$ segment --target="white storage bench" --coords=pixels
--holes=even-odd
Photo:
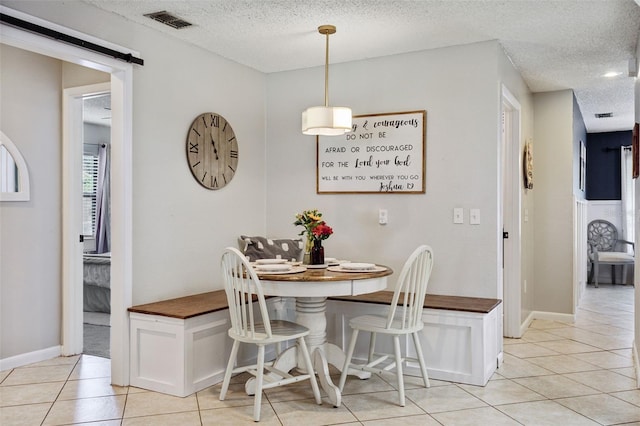
[[[136,306],[129,308],[131,360],[130,385],[145,389],[182,397],[192,394],[222,381],[232,343],[227,334],[230,327],[228,306],[224,289],[211,292]],[[502,349],[499,323],[501,306],[501,300],[452,296],[426,295],[423,316],[425,326],[421,340],[430,377],[441,380],[484,386],[495,371]],[[349,319],[356,316],[381,312],[391,301],[394,292],[383,291],[359,296],[331,297],[327,304],[327,340],[345,348],[351,334]],[[268,300],[270,316],[294,320],[294,299],[274,297]],[[361,338],[353,359],[365,359],[367,351],[366,342]],[[418,366],[405,368],[405,374],[419,375]],[[239,355],[246,360],[255,357],[254,353],[244,352]],[[405,345],[408,350],[413,345]]]
[[[224,290],[211,292],[136,306],[129,308],[130,322],[130,385],[176,396],[184,397],[222,381],[231,347],[227,334],[230,327],[227,299]]]
[[[421,334],[421,341],[429,376],[435,379],[484,386],[495,371],[502,356],[501,315],[501,301],[497,299],[478,298],[455,296],[427,295],[424,304],[423,319],[425,326]],[[390,305],[393,295],[392,291],[383,291],[359,296],[332,297],[328,309],[328,336],[345,349],[351,337],[349,319],[361,315],[387,313],[381,305]],[[359,338],[353,358],[358,361],[365,361],[368,352],[368,333],[364,333],[367,337]],[[419,367],[410,365],[405,370],[405,374],[420,376]],[[413,346],[405,342],[404,347],[411,354]],[[393,349],[389,340],[389,347],[382,350],[393,354]],[[378,339],[377,344],[384,345],[388,339]]]

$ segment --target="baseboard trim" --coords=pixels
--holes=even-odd
[[[531,311],[530,313],[521,325],[520,330],[520,336],[522,336],[530,326],[533,321],[537,319],[542,320],[558,321],[559,322],[571,323],[575,322],[575,314],[565,314],[552,312],[540,311]]]
[[[62,346],[53,346],[53,347],[42,349],[40,350],[22,354],[0,360],[0,371],[3,371],[18,367],[55,358],[61,355],[62,351]]]
[[[566,314],[553,312],[539,311],[532,311],[531,315],[532,315],[533,319],[556,321],[560,322],[571,323],[575,322],[575,314]]]
[[[520,333],[518,337],[522,337],[534,319],[534,312],[530,312],[526,319],[525,320],[521,325],[520,329]]]

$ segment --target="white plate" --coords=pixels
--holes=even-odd
[[[355,270],[359,271],[366,270],[374,269],[376,266],[375,264],[367,263],[358,263],[354,262],[352,263],[345,263],[341,265],[342,268],[346,270]]]
[[[305,265],[307,268],[312,269],[323,269],[328,267],[329,265],[325,263],[326,264],[319,264],[315,265],[309,264]]]
[[[285,259],[277,259],[273,258],[271,259],[257,259],[255,262],[255,263],[260,265],[275,264],[283,264],[287,262],[287,260]]]
[[[270,275],[289,274],[293,274],[302,272],[306,271],[307,268],[304,266],[295,266],[287,270],[281,271],[264,271],[256,270],[257,274],[262,276],[263,275]]]
[[[373,268],[369,269],[348,269],[344,268],[344,263],[343,265],[335,266],[331,266],[327,267],[328,271],[337,272],[360,273],[365,273],[380,272],[385,271],[388,269],[386,267],[380,266],[374,266]]]
[[[287,264],[267,264],[263,265],[256,265],[255,267],[256,271],[263,272],[282,272],[287,271],[291,269],[291,265]]]
[[[325,257],[325,263],[329,264],[338,263],[338,259],[336,258],[329,257]]]

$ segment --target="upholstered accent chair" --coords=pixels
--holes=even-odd
[[[589,282],[593,282],[595,287],[598,288],[599,272],[600,265],[611,265],[612,283],[616,285],[616,266],[622,266],[622,282],[626,279],[628,265],[634,265],[635,256],[634,253],[634,243],[630,241],[619,239],[617,229],[612,223],[602,219],[598,219],[589,223],[588,228],[588,253],[591,266],[590,273]]]

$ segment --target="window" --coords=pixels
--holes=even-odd
[[[98,180],[98,146],[85,144],[83,156],[83,235],[92,237],[95,233],[96,217],[97,184]]]

